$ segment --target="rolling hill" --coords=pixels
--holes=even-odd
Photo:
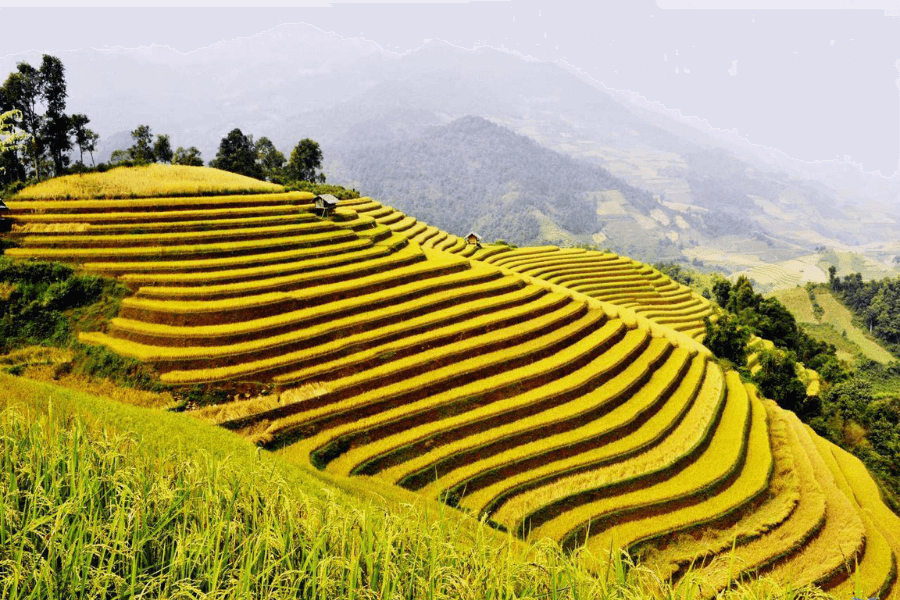
[[[876,484],[858,461],[818,437],[795,416],[764,399],[734,371],[723,369],[698,342],[709,307],[705,300],[651,268],[613,253],[558,248],[475,245],[368,198],[344,201],[328,219],[316,215],[311,194],[250,188],[239,194],[103,199],[8,200],[16,247],[6,251],[14,258],[67,261],[90,271],[116,276],[133,290],[105,332],[82,334],[81,339],[153,365],[169,385],[205,384],[235,391],[274,389],[276,393],[202,408],[196,414],[288,458],[338,476],[365,478],[439,500],[524,540],[554,539],[565,549],[587,548],[587,565],[604,562],[610,549],[627,548],[675,580],[691,565],[706,572],[714,593],[744,575],[767,574],[784,585],[818,584],[838,595],[894,593],[900,522],[880,500]],[[109,177],[141,177],[137,171],[110,171]]]

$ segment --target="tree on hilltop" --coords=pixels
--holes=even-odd
[[[171,164],[189,166],[203,166],[204,162],[202,158],[200,150],[194,146],[192,146],[186,149],[180,146],[175,151]]]
[[[255,148],[259,164],[265,177],[269,181],[280,182],[283,176],[283,170],[286,160],[284,154],[277,149],[269,138],[264,136],[255,142]]]
[[[84,114],[75,114],[70,117],[70,122],[75,139],[75,143],[79,149],[79,163],[83,164],[83,156],[84,152],[88,152],[94,165],[93,153],[96,149],[96,145],[100,136],[86,126],[90,123],[90,119]]]
[[[321,149],[318,143],[311,139],[305,138],[298,143],[293,150],[285,170],[285,174],[288,179],[294,181],[307,181],[312,182],[325,183],[325,177],[324,173],[317,174],[316,171],[321,168],[323,157]]]
[[[239,128],[235,128],[222,139],[215,159],[209,162],[211,167],[259,179],[264,179],[263,169],[257,161],[257,153],[251,136],[245,136]]]
[[[153,146],[153,154],[157,162],[171,163],[173,159],[173,153],[170,141],[169,135],[158,135]]]

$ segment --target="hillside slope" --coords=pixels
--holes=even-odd
[[[8,202],[19,247],[8,250],[10,256],[71,261],[91,271],[116,275],[135,291],[104,333],[83,334],[83,340],[150,363],[173,385],[204,383],[238,391],[276,387],[280,394],[204,408],[198,414],[289,458],[339,476],[365,477],[441,500],[527,540],[554,539],[567,549],[585,546],[601,562],[610,548],[631,548],[677,577],[689,563],[714,565],[735,546],[747,556],[738,573],[768,572],[784,584],[815,583],[844,594],[860,573],[859,591],[871,595],[894,588],[900,520],[882,511],[879,499],[854,497],[845,480],[875,485],[838,451],[825,446],[791,414],[764,400],[734,372],[723,370],[695,339],[709,303],[654,271],[617,255],[552,248],[478,247],[366,198],[344,202],[330,219],[315,215],[309,194],[276,192],[230,196]],[[728,578],[717,580],[715,590],[731,584]]]

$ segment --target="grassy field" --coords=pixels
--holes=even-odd
[[[367,198],[349,199],[331,219],[318,217],[304,194],[211,195],[199,184],[177,198],[131,199],[127,189],[116,199],[10,203],[18,259],[53,256],[121,277],[133,295],[122,300],[118,317],[80,340],[129,357],[161,377],[179,403],[134,396],[135,402],[188,408],[197,418],[127,408],[10,379],[7,396],[49,424],[58,422],[26,407],[49,396],[88,421],[80,440],[108,426],[135,438],[114,443],[112,463],[138,485],[122,488],[103,454],[93,479],[127,490],[114,499],[93,500],[90,484],[76,494],[92,524],[67,526],[64,534],[20,535],[10,547],[29,547],[0,565],[12,564],[13,597],[23,597],[25,576],[38,597],[69,592],[76,579],[119,596],[159,596],[258,597],[447,598],[697,597],[693,574],[730,558],[729,530],[754,564],[718,580],[706,591],[737,585],[736,575],[766,568],[783,589],[800,572],[806,582],[845,592],[840,553],[859,559],[865,588],[886,590],[885,557],[900,552],[899,542],[886,534],[865,553],[866,511],[879,511],[880,500],[864,506],[825,474],[830,464],[807,431],[796,430],[796,445],[785,444],[785,419],[699,344],[710,302],[649,266],[615,254],[573,248],[477,246]],[[638,544],[643,552],[665,546],[676,557],[667,564],[678,592],[639,567],[625,570],[618,551]],[[46,540],[80,548],[101,548],[99,558],[74,564]],[[29,509],[25,533],[68,518]],[[703,567],[691,572],[680,560],[698,553],[694,536],[716,542],[702,550]],[[220,451],[253,460],[212,468]],[[652,587],[609,587],[654,580]],[[800,474],[801,450],[812,478]],[[69,498],[43,490],[57,505]],[[78,535],[97,531],[104,544]],[[891,529],[900,520],[878,513]],[[111,190],[121,176],[107,173]],[[765,588],[735,588],[751,595]],[[72,466],[59,480],[72,481]]]
[[[824,311],[820,319],[815,316],[812,304],[806,289],[797,287],[776,292],[771,294],[784,304],[811,335],[836,347],[838,351],[838,358],[852,363],[858,354],[886,365],[896,358],[852,322],[852,313],[833,296],[830,290],[817,287],[814,292],[817,301]]]

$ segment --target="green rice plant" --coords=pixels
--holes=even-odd
[[[611,490],[628,490],[624,485],[629,479],[645,480],[650,484],[653,473],[668,473],[667,469],[676,468],[693,459],[695,454],[704,449],[707,438],[715,428],[726,405],[725,383],[721,371],[711,362],[698,397],[681,423],[658,443],[645,451],[605,465],[595,470],[577,474],[572,477],[554,480],[549,485],[536,488],[510,498],[491,514],[494,520],[510,528],[515,528],[527,518],[538,511],[543,511],[545,521],[556,513],[552,507],[561,502],[574,493],[611,486]],[[627,441],[632,446],[641,439],[640,431],[636,439]],[[561,504],[559,514],[565,516],[567,510]],[[569,525],[575,526],[580,521],[570,520]],[[559,526],[565,527],[564,519],[560,519]],[[558,540],[568,530],[561,532]],[[733,401],[731,411],[735,410]]]
[[[595,555],[608,547],[629,549],[642,542],[729,519],[768,491],[774,463],[769,437],[767,414],[763,404],[754,390],[748,390],[752,406],[752,419],[746,453],[739,475],[726,487],[718,493],[706,498],[698,498],[696,503],[676,508],[661,515],[654,515],[617,524],[599,534],[588,537],[587,546]]]
[[[490,484],[467,491],[460,505],[476,514],[492,514],[509,499],[573,473],[581,472],[616,463],[645,452],[659,443],[674,431],[684,419],[692,418],[691,412],[702,409],[701,403],[712,396],[700,393],[701,385],[707,384],[705,374],[709,368],[702,358],[693,358],[685,375],[678,380],[678,386],[660,407],[653,403],[658,395],[644,392],[640,388],[649,383],[651,379],[664,380],[664,374],[653,372],[653,353],[649,351],[643,353],[620,373],[597,391],[595,398],[601,392],[611,398],[635,393],[638,397],[619,406],[600,419],[572,433],[571,438],[560,436],[548,437],[545,443],[538,442],[532,447],[522,447],[514,456],[512,452],[496,456],[492,461],[499,467],[512,466],[523,463],[530,468],[521,468]],[[567,451],[537,464],[529,464],[528,458],[541,456],[541,450],[558,448],[563,451],[595,440],[596,446],[568,456]],[[636,423],[640,424],[636,430],[631,425]],[[454,480],[467,481],[459,476]]]

